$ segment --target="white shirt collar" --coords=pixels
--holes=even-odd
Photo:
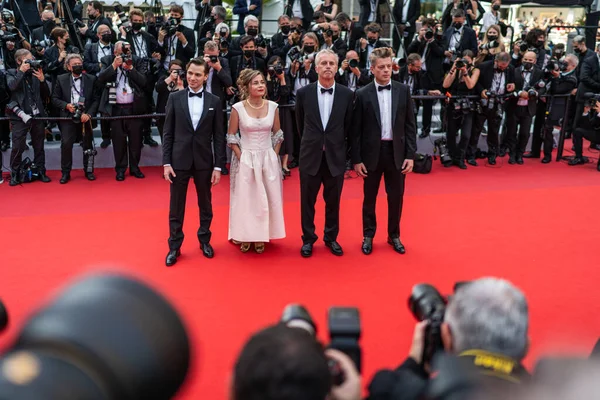
[[[189,86],[188,88],[189,92],[196,94],[201,92],[203,91],[203,87],[202,87],[197,91],[192,90]]]
[[[382,86],[386,86],[391,85],[391,79],[385,84],[379,84],[375,79],[374,82],[376,86],[376,88],[378,88]]]
[[[335,81],[333,84],[330,88],[326,88],[325,87],[321,85],[319,81],[317,81],[318,88],[321,89],[321,88],[325,89],[329,89],[331,88],[335,90]]]

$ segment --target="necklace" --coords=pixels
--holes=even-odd
[[[248,98],[246,101],[246,103],[252,108],[258,110],[262,108],[263,108],[265,101],[266,100],[262,99],[262,102],[260,106],[259,107],[253,106],[250,102]]]

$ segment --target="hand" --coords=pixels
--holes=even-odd
[[[349,66],[349,61],[345,59],[342,61],[341,68],[344,72]]]
[[[304,60],[304,67],[306,71],[309,71],[311,67],[312,61],[308,58]]]
[[[600,102],[596,102],[594,108],[596,112],[600,114]]]
[[[167,31],[163,29],[162,28],[159,32],[158,37],[158,42],[163,43],[167,33]]]
[[[405,159],[402,166],[402,171],[400,171],[404,174],[407,174],[413,171],[414,164],[414,160],[406,159]]]
[[[125,26],[120,26],[119,29],[120,32],[122,37],[126,37],[126,31],[124,27]]]
[[[414,331],[413,338],[411,346],[409,353],[409,357],[419,364],[421,364],[423,360],[423,356],[425,337],[425,331],[428,324],[427,320],[420,322],[416,324]]]
[[[12,41],[8,41],[6,42],[7,48],[10,52],[11,51],[15,48],[15,43]]]
[[[507,91],[509,92],[513,92],[515,89],[515,85],[514,83],[511,83],[507,84]]]
[[[354,169],[357,174],[362,177],[365,178],[367,177],[367,170],[364,164],[363,163],[359,163],[359,164],[354,165]]]
[[[487,95],[486,94],[486,90],[483,90],[481,93],[481,97],[484,99],[488,99]]]
[[[360,41],[360,45],[361,49],[366,49],[368,43],[366,39],[365,38],[361,38]]]
[[[260,55],[264,58],[266,58],[267,54],[267,48],[265,47],[258,47],[257,50]]]
[[[169,182],[169,183],[173,183],[171,179],[171,175],[172,177],[176,177],[176,175],[172,167],[170,166],[164,166],[164,173],[163,175],[165,180]]]
[[[220,181],[221,176],[221,172],[214,169],[211,178],[211,183],[213,186],[217,185]]]
[[[226,93],[231,96],[235,95],[234,94],[234,92],[233,87],[229,87],[226,89]]]
[[[31,67],[31,65],[29,63],[23,62],[19,68],[20,71],[24,73],[26,73]]]
[[[573,95],[573,96],[577,94],[577,88],[576,88],[571,91],[571,95]]]
[[[160,53],[159,52],[155,52],[152,54],[152,58],[156,60],[160,61],[161,59],[162,58]]]
[[[352,360],[344,353],[338,350],[332,349],[328,349],[325,353],[327,357],[336,361],[340,367],[344,374],[345,378],[344,382],[339,386],[332,386],[330,394],[330,400],[361,400],[361,378]]]
[[[75,111],[76,110],[74,105],[72,104],[67,104],[66,109],[68,111],[71,113],[74,113]]]
[[[430,90],[429,92],[428,90],[428,95],[435,96],[442,96],[441,91],[437,90]]]
[[[176,31],[176,36],[183,46],[187,44],[187,40],[184,35],[183,33],[178,31],[177,33]]]
[[[258,7],[254,4],[252,4],[248,7],[249,11],[252,11],[256,9]]]
[[[115,68],[115,70],[122,65],[123,65],[123,58],[120,56],[116,56],[114,59],[113,63],[112,64],[114,70]]]
[[[66,50],[62,50],[60,53],[59,57],[59,61],[63,61],[67,56],[67,54]]]
[[[529,95],[528,92],[523,91],[522,93],[521,91],[520,98],[525,99],[529,99]]]
[[[40,68],[38,69],[33,71],[32,75],[36,78],[41,82],[44,82],[45,78],[43,70]]]
[[[84,123],[86,123],[91,120],[91,116],[87,114],[83,114],[81,118],[81,122]]]
[[[85,35],[88,30],[88,27],[86,26],[79,28],[79,32],[83,35]]]
[[[445,51],[444,54],[446,58],[451,58],[453,54],[453,53],[449,51]]]
[[[238,146],[238,148],[236,149],[234,149],[234,153],[238,160],[238,162],[241,158],[241,151]]]
[[[350,68],[350,71],[354,74],[355,74],[359,79],[361,75],[361,73],[358,67],[353,67],[355,68]]]

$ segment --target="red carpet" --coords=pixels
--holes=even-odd
[[[354,305],[360,308],[363,326],[364,375],[368,380],[377,368],[394,366],[407,355],[414,323],[406,304],[412,284],[428,281],[448,293],[456,281],[492,275],[510,279],[525,291],[530,303],[532,346],[528,366],[543,352],[573,350],[582,355],[589,353],[600,332],[600,312],[598,240],[600,236],[600,175],[593,164],[578,167],[529,161],[523,166],[510,166],[505,157],[496,168],[442,169],[437,160],[431,175],[413,175],[408,178],[401,235],[408,254],[397,256],[385,242],[386,203],[383,192],[378,205],[380,227],[371,257],[360,253],[362,184],[358,178],[345,181],[340,241],[346,253],[341,259],[330,254],[319,241],[311,259],[302,259],[298,253],[301,243],[298,172],[285,182],[285,210],[288,238],[267,246],[266,254],[242,253],[227,241],[229,182],[226,177],[214,191],[213,245],[217,256],[211,261],[202,256],[195,237],[198,221],[191,189],[185,227],[186,238],[178,264],[169,270],[164,266],[168,231],[168,184],[161,180],[159,168],[144,168],[147,178],[141,181],[128,176],[125,182],[115,182],[113,170],[98,171],[98,181],[89,184],[78,170],[69,185],[58,185],[59,172],[51,172],[52,184],[33,183],[18,187],[0,186],[0,240],[2,247],[0,278],[0,296],[9,309],[13,324],[0,340],[3,348],[12,338],[27,315],[70,278],[103,265],[117,265],[124,271],[143,277],[163,291],[179,307],[195,339],[195,365],[181,399],[225,399],[234,358],[249,333],[278,319],[283,306],[290,302],[305,303],[318,321],[322,338],[326,338],[326,311],[330,305]],[[323,204],[319,199],[317,218],[318,233],[322,236]]]

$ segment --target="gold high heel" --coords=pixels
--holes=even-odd
[[[240,250],[244,253],[248,252],[251,246],[251,243],[249,243],[243,242],[245,243],[241,243]]]
[[[265,248],[265,243],[259,242],[261,243],[256,243],[254,244],[255,250],[256,253],[261,254],[264,252]]]
[[[240,241],[234,240],[232,238],[232,243],[235,245],[240,245],[241,243]]]

